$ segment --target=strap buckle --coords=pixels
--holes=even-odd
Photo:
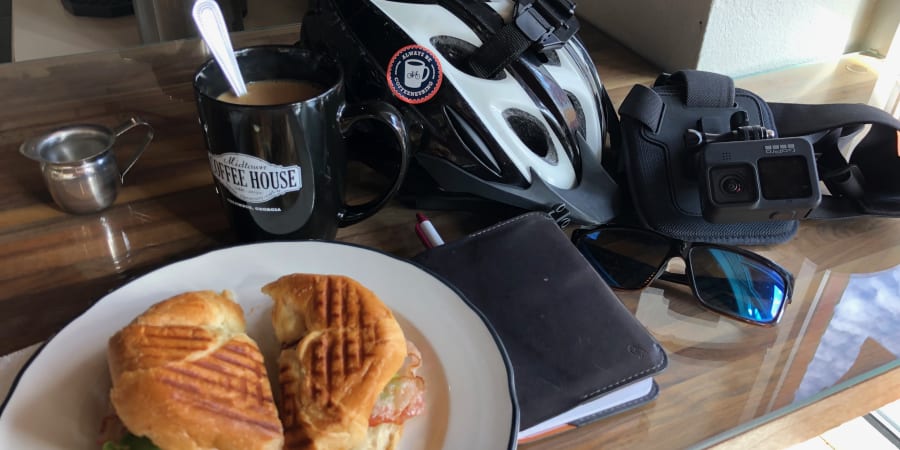
[[[560,203],[552,206],[547,212],[560,228],[564,228],[571,224],[572,219],[568,207],[564,204]]]
[[[535,49],[541,53],[563,47],[568,39],[578,31],[579,23],[575,15],[575,2],[571,0],[518,0],[514,22],[517,28],[532,42]]]

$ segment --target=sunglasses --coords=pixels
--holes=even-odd
[[[595,228],[575,230],[572,241],[610,287],[623,290],[643,289],[657,279],[690,286],[695,297],[708,309],[732,318],[758,325],[774,325],[779,321],[786,303],[790,302],[793,285],[793,276],[777,264],[757,254],[735,247],[702,243],[691,243],[668,237],[650,230],[611,225],[603,225]],[[685,274],[665,271],[672,257],[681,257],[685,262]]]

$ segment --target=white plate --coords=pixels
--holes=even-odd
[[[270,378],[277,373],[275,359],[278,347],[270,321],[271,301],[259,288],[285,274],[296,272],[349,275],[373,291],[392,309],[407,336],[421,349],[424,361],[422,374],[426,381],[426,413],[407,422],[400,449],[514,449],[519,421],[509,360],[479,312],[472,308],[455,290],[417,266],[376,251],[343,244],[319,242],[261,243],[229,248],[166,266],[131,282],[106,296],[55,336],[25,368],[0,414],[0,449],[96,449],[99,426],[106,411],[110,384],[106,360],[106,345],[109,337],[154,303],[186,290],[231,289],[246,313],[248,334],[257,340],[265,356]]]

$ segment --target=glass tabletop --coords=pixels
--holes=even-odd
[[[900,287],[900,220],[872,216],[838,220],[802,220],[798,235],[785,244],[747,247],[781,264],[796,276],[794,296],[779,324],[771,328],[748,325],[708,311],[694,299],[688,287],[660,281],[638,292],[618,292],[619,296],[668,352],[670,363],[665,372],[656,377],[661,393],[653,403],[587,427],[578,438],[559,436],[528,448],[590,447],[594,445],[624,446],[630,448],[706,448],[855,386],[871,385],[880,406],[900,398],[900,392],[880,388],[875,378],[900,367]],[[771,102],[814,103],[865,103],[891,111],[899,90],[895,73],[885,70],[885,62],[861,55],[848,55],[838,61],[808,65],[737,79],[736,86],[751,90]],[[683,264],[676,260],[669,269],[683,271]],[[627,88],[612,92],[624,99]]]
[[[623,297],[638,318],[654,335],[668,352],[670,362],[668,370],[658,377],[662,391],[657,403],[644,412],[655,426],[668,428],[675,437],[682,426],[691,425],[699,442],[684,441],[673,447],[693,446],[702,447],[729,438],[771,419],[811,404],[834,393],[900,366],[900,277],[900,221],[868,218],[838,223],[804,223],[794,241],[759,252],[782,264],[796,275],[795,294],[780,323],[772,328],[755,327],[731,320],[706,310],[693,299],[690,291],[679,286],[661,283],[644,289],[640,294]],[[654,420],[687,412],[692,413],[681,420]],[[896,399],[898,393],[884,392],[884,402]]]

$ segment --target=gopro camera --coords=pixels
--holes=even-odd
[[[701,206],[703,217],[711,223],[737,223],[794,220],[803,218],[820,203],[821,199],[815,157],[812,146],[807,140],[800,138],[764,138],[758,139],[706,143],[700,151],[698,176],[701,190]]]

